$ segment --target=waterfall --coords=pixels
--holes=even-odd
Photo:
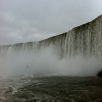
[[[10,70],[6,67],[9,67],[13,69],[16,65],[16,69],[20,69],[19,68],[23,70],[22,67],[26,67],[26,68],[30,67],[34,67],[33,61],[37,60],[36,59],[36,57],[40,56],[38,52],[44,52],[46,48],[50,48],[50,50],[53,50],[53,55],[59,57],[60,61],[61,60],[65,58],[67,61],[67,58],[71,58],[75,56],[79,55],[83,57],[88,58],[94,57],[97,59],[101,58],[102,56],[102,15],[92,21],[77,27],[76,27],[69,31],[59,35],[54,36],[44,40],[37,42],[30,42],[17,44],[11,45],[4,45],[0,46],[0,68],[1,72],[9,71]],[[45,57],[47,57],[46,54],[45,52]],[[26,58],[26,61],[22,61],[25,60]],[[27,68],[26,70],[28,70]]]
[[[55,45],[58,51],[60,56],[61,55],[63,57],[68,56],[72,56],[76,55],[87,56],[91,57],[92,56],[98,57],[102,57],[102,15],[100,16],[94,20],[88,23],[82,25],[73,29],[68,32],[64,33],[60,35],[55,36],[45,40],[41,41],[42,45],[48,46],[50,44],[54,44],[54,47]]]

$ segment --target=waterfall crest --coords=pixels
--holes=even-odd
[[[92,21],[77,27],[72,29],[72,30],[69,31],[59,35],[51,37],[47,39],[37,42],[19,43],[21,44],[8,45],[0,46],[0,55],[2,55],[2,53],[6,53],[10,50],[17,51],[15,52],[24,51],[22,52],[30,51],[34,51],[44,47],[49,47],[47,46],[51,45],[55,46],[56,50],[58,51],[59,55],[63,57],[66,56],[73,56],[79,54],[83,56],[83,55],[88,56],[95,56],[99,57],[102,56],[102,15]]]
[[[80,55],[85,56],[89,56],[102,57],[102,15],[92,21],[82,25],[75,28],[74,28],[68,32],[64,33],[60,35],[55,36],[42,41],[40,42],[44,47],[44,45],[47,46],[50,44],[54,44],[54,47],[55,45],[58,51],[60,56],[61,55],[62,57],[69,56]]]

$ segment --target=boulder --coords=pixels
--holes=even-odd
[[[102,77],[102,70],[100,71],[99,71],[97,75],[98,77]]]

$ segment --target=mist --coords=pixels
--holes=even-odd
[[[99,59],[98,57],[98,59],[94,57],[87,58],[83,57],[80,55],[78,55],[71,57],[66,56],[65,58],[60,58],[55,52],[55,51],[52,46],[48,47],[47,47],[42,50],[38,51],[26,52],[21,51],[19,52],[8,52],[7,55],[5,53],[5,59],[3,55],[3,61],[0,56],[0,60],[1,58],[0,65],[0,76],[7,77],[11,76],[24,75],[57,75],[77,76],[96,76],[99,70],[100,71],[102,67],[101,58]]]

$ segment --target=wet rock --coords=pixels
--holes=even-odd
[[[98,72],[97,76],[100,77],[102,77],[102,70],[99,72]]]

